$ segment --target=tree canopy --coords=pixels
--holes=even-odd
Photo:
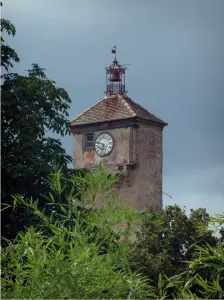
[[[14,36],[16,34],[16,30],[14,25],[8,20],[6,20],[2,18],[1,21],[1,65],[7,72],[9,67],[13,67],[13,63],[11,62],[19,62],[19,58],[15,50],[10,47],[9,45],[5,44],[5,41],[3,37],[4,33]],[[2,2],[1,5],[2,7]]]
[[[212,234],[212,230],[209,227],[209,215],[205,209],[199,208],[201,209],[192,210],[189,216],[177,205],[172,206],[168,206],[160,212],[154,212],[149,210],[143,217],[143,222],[137,238],[136,247],[133,257],[137,264],[150,279],[157,281],[160,273],[170,277],[182,271],[186,266],[186,261],[191,260],[195,253],[195,248],[191,246],[195,244],[202,247],[208,243],[213,246],[217,245],[218,239]],[[204,234],[201,236],[201,228],[206,229]]]
[[[68,111],[70,107],[71,100],[68,94],[63,88],[57,87],[55,82],[46,77],[45,70],[36,64],[32,64],[32,68],[27,71],[27,75],[20,75],[16,73],[9,72],[9,67],[13,67],[13,62],[18,62],[19,59],[15,51],[5,43],[5,39],[1,38],[2,54],[1,66],[7,71],[2,78],[1,129],[2,127],[2,203],[12,205],[12,194],[20,194],[26,197],[32,197],[41,199],[40,204],[44,205],[44,199],[40,196],[48,191],[46,179],[52,169],[52,163],[62,166],[67,177],[74,172],[67,166],[73,159],[66,152],[58,138],[52,137],[52,133],[56,134],[60,137],[70,133],[69,130]],[[3,235],[13,237],[18,229],[18,220],[10,217],[12,213],[9,208],[2,213],[2,229]],[[14,36],[16,32],[15,28],[9,20],[1,19],[1,31]],[[12,230],[13,221],[15,225]]]

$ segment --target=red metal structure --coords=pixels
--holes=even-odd
[[[106,88],[107,86],[106,94],[109,95],[119,94],[123,95],[127,93],[127,92],[125,89],[125,75],[126,67],[125,67],[122,65],[120,65],[116,57],[116,47],[115,45],[113,49],[112,48],[112,53],[115,54],[115,56],[114,60],[110,66],[108,67],[106,67]]]

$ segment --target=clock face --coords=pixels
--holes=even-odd
[[[113,143],[113,138],[108,134],[107,133],[103,133],[98,136],[95,142],[95,149],[96,153],[100,156],[105,156],[109,154],[112,151],[114,142]]]

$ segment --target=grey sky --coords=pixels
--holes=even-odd
[[[118,58],[121,63],[131,64],[127,72],[127,88],[130,97],[156,115],[169,123],[164,132],[164,191],[174,198],[164,197],[164,205],[177,203],[188,208],[205,207],[212,213],[224,213],[224,127],[223,123],[224,105],[224,17],[224,0],[152,0],[113,0],[60,0],[8,0],[3,2],[3,17],[8,18],[16,26],[17,36],[9,42],[16,48],[22,62],[14,69],[21,73],[29,68],[31,63],[38,63],[47,70],[48,77],[55,80],[57,85],[66,89],[72,100],[70,119],[86,109],[104,95],[105,85],[105,67],[111,63],[112,57],[110,51],[113,45],[117,45]],[[68,137],[63,140],[64,146],[69,154],[72,154],[72,137]]]

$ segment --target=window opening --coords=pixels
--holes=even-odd
[[[93,148],[94,146],[94,137],[93,133],[87,133],[89,134],[85,134],[85,148]]]

